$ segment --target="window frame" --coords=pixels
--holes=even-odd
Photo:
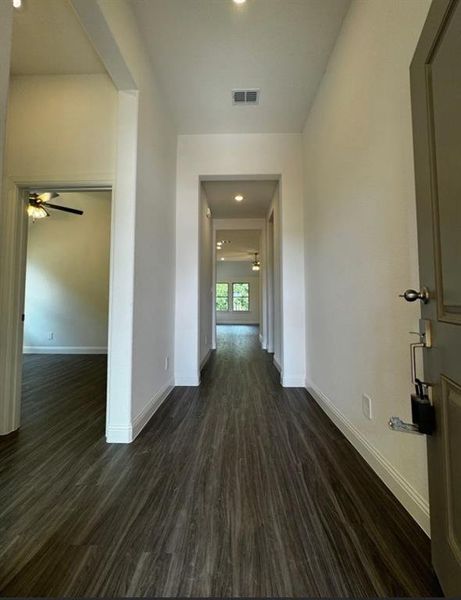
[[[231,304],[230,302],[232,312],[239,313],[247,313],[251,312],[251,286],[250,282],[246,281],[235,281],[231,283]],[[248,298],[248,309],[244,310],[234,310],[234,285],[246,285],[248,288],[248,296],[240,296],[238,297]]]

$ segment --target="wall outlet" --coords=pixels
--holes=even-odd
[[[49,332],[48,335],[48,340],[50,340],[50,341],[54,339],[54,332]]]
[[[167,371],[168,371],[169,365],[169,356],[167,356],[165,357],[164,366],[164,370]]]
[[[372,401],[370,397],[366,394],[362,394],[362,411],[364,415],[368,420],[372,420]]]

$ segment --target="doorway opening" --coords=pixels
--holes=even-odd
[[[200,189],[200,370],[204,367],[212,350],[219,349],[219,332],[232,331],[233,339],[251,330],[252,336],[256,334],[261,348],[271,353],[278,347],[279,353],[273,357],[274,363],[281,371],[281,329],[275,315],[281,308],[281,291],[275,289],[281,286],[280,267],[280,241],[276,238],[279,234],[279,178],[228,179],[216,178],[201,179]]]
[[[111,190],[107,188],[51,188],[44,189],[23,188],[21,195],[27,205],[29,215],[26,219],[22,262],[23,316],[22,325],[23,353],[20,368],[22,387],[20,399],[21,431],[30,427],[34,428],[40,423],[44,430],[71,414],[80,422],[85,421],[84,412],[104,434],[106,407],[111,221]]]
[[[262,303],[261,284],[261,263],[260,259],[261,245],[261,230],[216,230],[216,281],[215,298],[216,324],[233,326],[237,325],[251,325],[260,328],[261,324]]]

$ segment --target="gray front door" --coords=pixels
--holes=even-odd
[[[432,348],[424,350],[424,378],[429,383],[435,412],[435,432],[428,437],[428,454],[432,553],[434,566],[446,595],[461,596],[461,2],[457,0],[434,0],[421,36],[411,67],[412,110],[415,157],[420,276],[420,285],[429,289],[429,301],[422,305],[422,317],[430,322],[432,333]]]

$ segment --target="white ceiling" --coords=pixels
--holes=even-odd
[[[273,197],[278,181],[258,180],[248,180],[246,181],[208,181],[202,182],[212,214],[213,218],[221,219],[232,218],[265,218]],[[240,193],[244,198],[243,202],[238,202],[233,198]]]
[[[104,73],[105,69],[103,65],[88,39],[68,0],[24,0],[24,5],[22,9],[14,11],[11,71],[13,75],[50,75],[73,74],[89,74]]]
[[[325,68],[350,0],[248,0],[244,5],[237,5],[231,0],[130,0],[133,6],[156,72],[176,119],[179,133],[295,133],[301,131]],[[231,89],[246,88],[261,88],[260,106],[232,106]]]
[[[250,262],[254,260],[254,253],[259,252],[260,242],[260,230],[218,230],[216,233],[216,240],[224,240],[228,242],[222,245],[222,250],[216,252],[217,261],[220,261],[223,257],[225,261]]]

